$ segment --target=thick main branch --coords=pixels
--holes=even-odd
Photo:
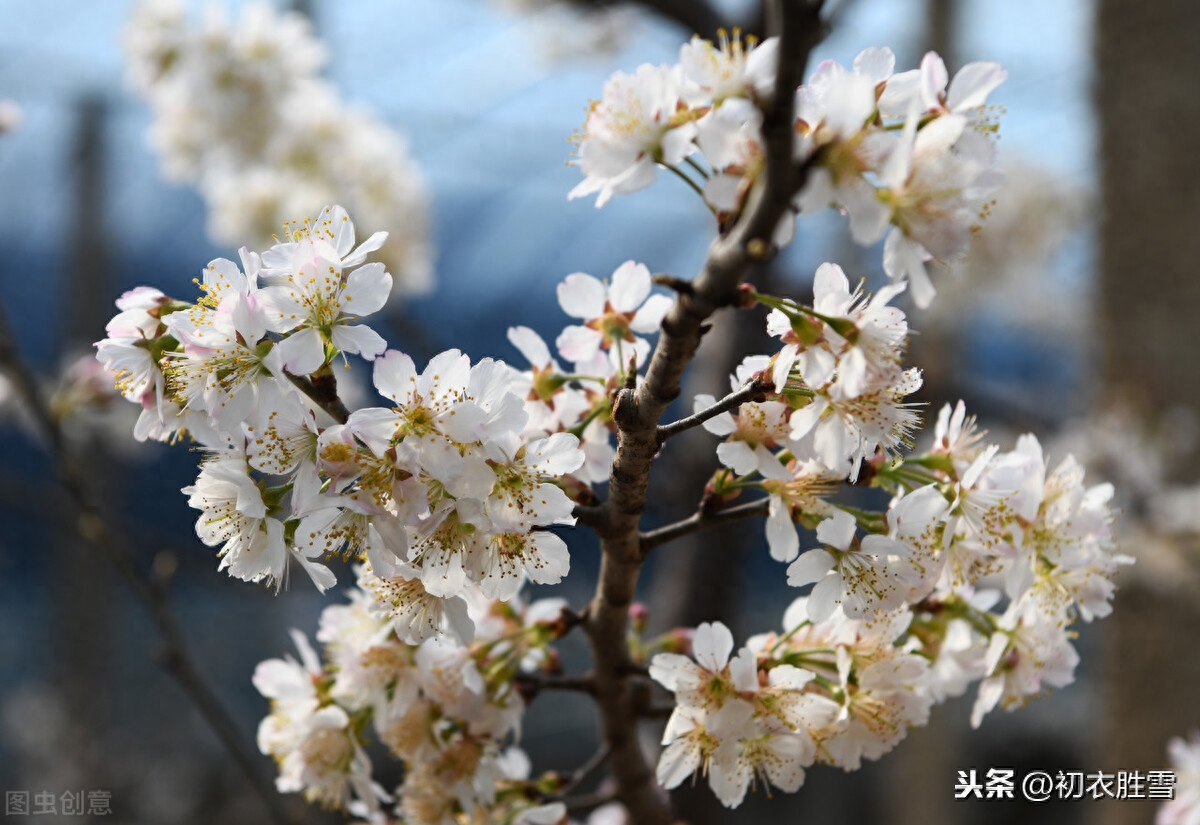
[[[584,623],[593,650],[596,700],[602,718],[603,736],[610,753],[609,763],[620,799],[637,825],[667,825],[671,820],[670,809],[655,782],[637,738],[638,697],[628,677],[630,662],[625,640],[629,606],[633,602],[643,557],[638,525],[646,506],[650,471],[660,445],[659,423],[668,406],[680,393],[681,375],[694,357],[709,318],[716,310],[737,304],[738,287],[752,267],[771,256],[771,237],[803,181],[806,167],[797,168],[793,160],[794,91],[800,83],[808,53],[821,35],[820,0],[773,0],[773,31],[781,36],[774,98],[764,111],[765,172],[749,196],[741,218],[711,244],[706,263],[688,291],[682,291],[665,318],[643,382],[636,388],[619,389],[612,408],[619,443],[610,476],[608,500],[591,521],[601,539],[602,558],[599,582]]]

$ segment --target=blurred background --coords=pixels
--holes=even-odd
[[[954,801],[958,769],[1141,771],[1165,767],[1166,740],[1200,726],[1200,576],[1196,406],[1200,404],[1200,360],[1193,353],[1200,307],[1200,95],[1200,7],[1188,0],[831,0],[831,33],[813,55],[847,64],[867,45],[890,45],[902,70],[935,48],[953,70],[971,60],[1000,60],[1010,74],[992,100],[1003,105],[1000,148],[1010,181],[967,263],[933,275],[940,294],[931,312],[909,310],[916,337],[910,361],[924,368],[929,414],[961,397],[1006,448],[1025,430],[1039,433],[1054,463],[1070,450],[1089,466],[1089,481],[1112,480],[1118,489],[1123,550],[1140,561],[1123,579],[1112,618],[1082,629],[1077,683],[1014,714],[994,713],[973,733],[967,725],[971,697],[936,708],[931,722],[885,759],[851,775],[818,766],[796,796],[757,794],[731,815],[703,788],[678,792],[679,813],[694,823],[790,821],[819,816],[862,823],[1151,823],[1154,801]],[[564,323],[553,288],[570,271],[606,277],[627,258],[685,278],[699,269],[714,229],[708,210],[674,179],[595,211],[590,200],[565,201],[578,179],[567,140],[612,71],[673,60],[690,34],[760,26],[757,3],[681,0],[623,4],[529,0],[299,0],[274,6],[308,17],[328,56],[319,73],[355,111],[355,130],[408,164],[387,185],[407,187],[397,203],[379,197],[378,225],[404,237],[409,288],[375,328],[419,361],[447,347],[521,362],[504,331],[523,323],[552,341]],[[186,448],[133,444],[130,404],[105,404],[88,357],[120,293],[143,282],[183,298],[209,258],[234,256],[239,228],[273,216],[297,190],[267,176],[254,202],[228,206],[220,184],[163,162],[164,139],[203,152],[205,138],[184,129],[151,145],[152,120],[164,104],[130,79],[122,44],[135,3],[121,0],[0,0],[0,95],[18,108],[0,139],[0,303],[19,353],[36,372],[104,513],[125,539],[121,549],[169,600],[198,669],[249,748],[266,704],[249,683],[256,662],[289,651],[288,627],[312,633],[325,600],[303,582],[278,596],[215,573],[215,554],[194,538],[194,517],[179,489],[194,480],[196,456]],[[11,791],[111,791],[111,823],[260,823],[267,811],[236,764],[166,668],[160,630],[79,532],[77,512],[59,484],[47,442],[5,384],[0,480],[0,788]],[[745,525],[663,549],[643,577],[652,631],[724,617],[738,638],[776,626],[794,592]],[[758,279],[803,296],[818,263],[831,259],[878,286],[881,251],[850,245],[842,219],[831,213],[800,223],[797,241]],[[569,698],[534,703],[522,739],[538,770],[579,765],[596,747],[591,710]],[[713,467],[703,432],[692,432],[664,455],[648,524],[691,512]],[[737,359],[765,343],[761,331],[725,322],[709,336],[685,393],[722,393]],[[573,543],[573,576],[554,592],[582,606],[594,583],[596,547]],[[363,172],[340,170],[322,184],[339,196],[348,178],[392,168],[361,147]],[[335,821],[296,803],[298,822]],[[567,644],[566,664],[582,669],[584,651]],[[270,781],[274,766],[254,751],[257,770]],[[187,4],[193,26],[204,20],[199,2]]]

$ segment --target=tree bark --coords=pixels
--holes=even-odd
[[[636,695],[629,677],[633,669],[625,642],[629,607],[633,600],[644,556],[639,536],[639,521],[646,507],[650,471],[660,447],[658,425],[669,404],[680,394],[681,375],[694,356],[709,318],[719,309],[737,304],[739,285],[752,266],[770,257],[772,235],[808,169],[797,169],[793,160],[794,89],[799,85],[809,52],[820,36],[820,1],[775,0],[772,5],[774,31],[780,35],[780,58],[776,81],[777,94],[764,113],[765,173],[749,197],[741,218],[711,245],[707,261],[689,289],[682,290],[663,322],[660,335],[641,386],[628,385],[616,392],[612,406],[618,444],[609,482],[609,497],[593,524],[601,539],[602,561],[597,591],[586,612],[583,625],[592,646],[597,703],[617,794],[637,825],[668,825],[672,815],[638,743]]]

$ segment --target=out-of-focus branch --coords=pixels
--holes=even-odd
[[[546,690],[554,690],[570,692],[594,693],[595,687],[595,680],[591,674],[575,675],[549,674],[543,673],[521,673],[516,676],[515,680],[529,700],[539,692]]]
[[[640,541],[643,554],[649,553],[652,549],[680,538],[711,527],[753,517],[759,517],[767,515],[769,504],[769,499],[761,499],[752,502],[748,502],[714,512],[708,512],[702,508],[690,517],[658,529],[642,533]]]
[[[706,38],[713,38],[721,28],[731,28],[733,24],[706,0],[637,0],[638,4],[669,20],[675,22],[690,34],[697,34]],[[592,5],[599,5],[593,0]]]
[[[82,471],[72,456],[59,423],[48,406],[32,373],[22,360],[5,313],[0,307],[0,371],[6,373],[45,440],[61,483],[76,514],[75,527],[80,536],[97,550],[119,575],[151,617],[162,638],[162,647],[154,657],[177,682],[211,728],[262,800],[274,822],[284,825],[292,822],[272,784],[259,770],[259,757],[244,741],[237,726],[203,678],[189,651],[179,623],[169,606],[166,590],[160,583],[140,572],[126,550],[130,544],[114,530],[100,507],[96,505],[88,491]]]
[[[711,244],[706,264],[693,282],[691,294],[682,291],[662,323],[660,336],[640,387],[625,387],[616,393],[612,408],[619,442],[609,481],[609,497],[594,528],[601,537],[602,558],[599,582],[584,624],[593,650],[597,703],[602,719],[604,740],[612,753],[609,762],[617,787],[617,795],[637,825],[669,825],[672,814],[654,780],[637,738],[638,692],[627,675],[631,662],[625,641],[628,617],[643,560],[638,523],[646,507],[650,471],[659,448],[659,422],[671,402],[680,394],[681,375],[695,355],[708,318],[717,310],[738,304],[738,287],[752,268],[773,255],[772,237],[809,169],[793,164],[794,91],[800,83],[809,53],[824,30],[819,15],[823,0],[774,0],[771,5],[772,32],[780,36],[779,61],[774,96],[764,112],[765,172],[750,194],[741,217]]]

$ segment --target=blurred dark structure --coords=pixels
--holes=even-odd
[[[1100,235],[1099,320],[1105,393],[1123,393],[1150,412],[1178,404],[1200,411],[1200,360],[1197,356],[1196,320],[1200,315],[1200,282],[1195,269],[1200,256],[1200,156],[1195,149],[1200,143],[1200,6],[1190,0],[1101,0],[1097,10],[1095,104],[1100,120],[1103,214]],[[1200,600],[1195,592],[1130,583],[1118,593],[1108,634],[1108,712],[1101,722],[1108,736],[1096,757],[1114,770],[1165,767],[1167,739],[1200,727],[1197,687],[1200,676]],[[1105,825],[1147,825],[1155,820],[1153,806],[1113,802],[1103,807]],[[1200,472],[1195,471],[1178,482],[1197,482]]]

